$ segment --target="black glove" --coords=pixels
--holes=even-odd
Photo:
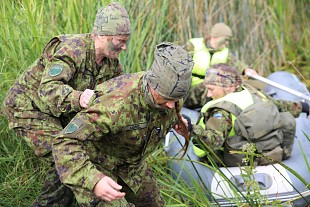
[[[183,118],[185,118],[187,120],[188,124],[188,131],[191,132],[193,128],[193,125],[192,125],[190,117],[184,114],[182,114]]]
[[[306,102],[301,102],[302,108],[302,112],[306,113],[307,115],[308,117],[310,112],[309,109],[309,104]]]

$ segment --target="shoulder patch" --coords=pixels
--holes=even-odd
[[[64,134],[68,134],[72,133],[76,131],[82,126],[82,122],[80,120],[76,119],[74,120],[67,125],[64,130]]]
[[[52,77],[56,76],[61,74],[64,66],[63,65],[55,64],[54,66],[53,64],[49,72],[49,75]]]
[[[212,117],[214,118],[221,119],[222,118],[222,114],[220,113],[215,113],[215,115],[214,113]]]

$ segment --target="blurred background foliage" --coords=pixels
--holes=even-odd
[[[310,27],[310,0],[144,0],[124,0],[120,2],[128,11],[132,23],[133,31],[127,47],[127,52],[120,55],[121,62],[126,72],[134,72],[149,69],[153,60],[153,52],[156,45],[163,41],[175,42],[181,45],[185,44],[189,38],[207,36],[213,23],[223,22],[230,26],[234,34],[234,40],[229,44],[234,54],[265,77],[274,71],[284,70],[294,73],[309,86],[310,78]],[[99,0],[1,0],[0,5],[0,102],[17,76],[25,70],[39,55],[46,43],[54,36],[60,34],[86,33],[91,32],[97,10],[102,6],[106,5],[111,1]],[[40,181],[44,176],[44,163],[35,162],[33,154],[24,143],[7,128],[7,123],[4,117],[0,117],[0,206],[29,206],[40,189]],[[152,162],[161,164],[161,155],[157,155]],[[169,204],[181,203],[186,201],[178,201],[174,198],[170,198]],[[41,166],[41,172],[33,172],[33,165]],[[170,180],[160,176],[159,181]],[[169,189],[165,193],[169,195]]]
[[[286,1],[280,0],[249,0],[245,1],[237,0],[197,0],[193,1],[181,0],[151,0],[143,1],[129,0],[127,1],[120,1],[128,11],[132,22],[133,31],[127,52],[121,55],[122,64],[127,72],[134,72],[144,70],[150,67],[153,57],[153,52],[155,45],[163,41],[170,41],[183,45],[189,39],[193,37],[201,37],[207,35],[212,25],[217,22],[224,22],[232,28],[234,35],[230,48],[240,59],[265,76],[274,71],[283,70],[293,72],[297,69],[308,78],[310,74],[309,58],[310,14],[310,4],[308,0],[290,0]],[[19,72],[26,68],[40,53],[48,40],[55,35],[66,33],[84,33],[91,32],[93,23],[97,9],[102,6],[107,4],[111,1],[85,0],[70,1],[66,0],[59,1],[51,0],[14,0],[14,1],[1,1],[1,26],[0,30],[1,40],[0,53],[3,72],[12,71]],[[14,72],[13,76],[18,75]]]

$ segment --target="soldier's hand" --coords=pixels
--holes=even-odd
[[[93,191],[97,197],[103,200],[108,201],[112,201],[118,199],[124,198],[125,194],[124,192],[120,192],[120,191],[122,188],[122,186],[121,186],[111,178],[107,176],[105,176],[96,184]]]
[[[255,70],[250,68],[246,68],[244,71],[245,76],[248,72],[249,73],[252,75],[258,75],[256,71]]]
[[[184,114],[182,114],[182,118],[183,122],[186,120],[186,125],[188,129],[189,132],[191,132],[193,127],[191,121],[190,117]],[[184,118],[185,120],[183,120]]]
[[[305,102],[305,100],[303,100],[300,102],[302,106],[302,112],[307,114],[307,118],[309,118],[310,110],[310,103],[309,102]]]
[[[189,117],[187,115],[186,117],[188,118],[184,118],[185,115],[182,115],[181,118],[180,122],[181,120],[184,124],[186,128],[187,126],[188,131],[190,132],[192,128],[192,125]],[[182,134],[183,126],[181,124],[177,124],[176,125],[175,124],[173,128],[178,134]]]
[[[91,98],[94,94],[94,91],[89,89],[86,89],[82,94],[80,97],[80,98],[79,102],[81,107],[86,108],[88,107],[89,102]]]

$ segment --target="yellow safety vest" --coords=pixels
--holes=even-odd
[[[204,42],[204,38],[195,38],[188,40],[192,43],[194,47],[194,51],[193,60],[195,64],[192,71],[192,86],[196,85],[202,82],[206,73],[206,70],[212,65],[222,63],[227,63],[229,55],[229,49],[227,48],[226,47],[219,51],[217,51],[212,55],[212,59],[210,53]]]

